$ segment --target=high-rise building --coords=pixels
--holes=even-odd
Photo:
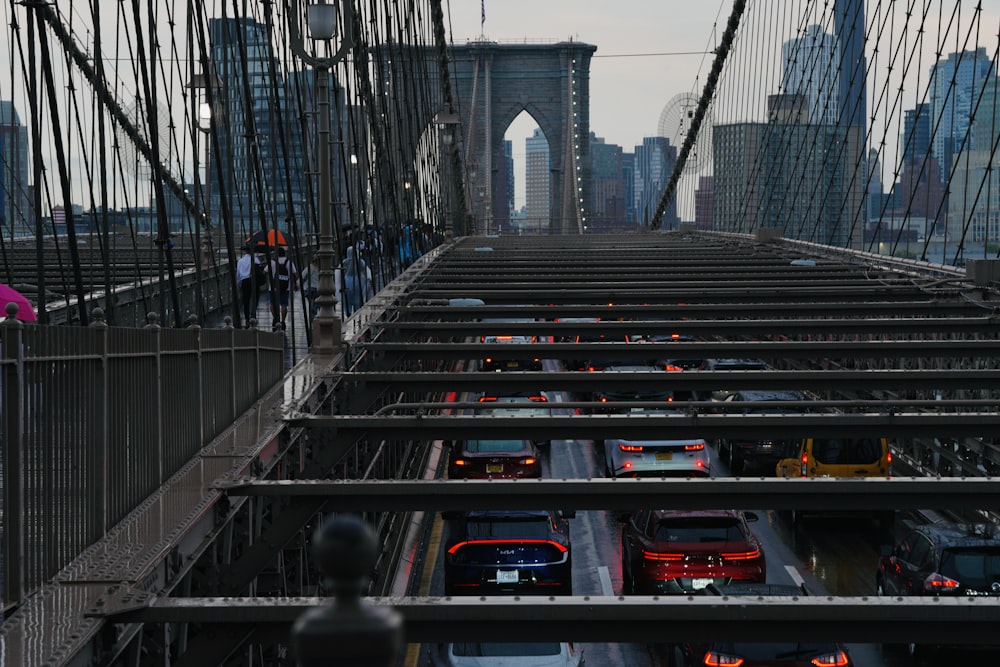
[[[824,32],[820,25],[809,25],[800,37],[786,41],[782,47],[783,73],[782,90],[785,95],[802,95],[805,99],[806,117],[799,122],[815,124],[834,124],[838,122],[839,111],[838,106],[839,66],[837,41],[834,35]]]
[[[978,101],[983,87],[995,74],[996,69],[985,48],[981,47],[974,51],[953,52],[933,66],[930,73],[931,127],[935,129],[932,139],[933,153],[941,168],[942,176],[946,181],[955,156],[967,146],[973,149],[978,148],[969,119],[976,115]]]
[[[697,228],[702,229],[710,230],[714,228],[714,176],[700,176],[698,185],[695,192],[695,224]]]
[[[762,183],[764,179],[762,167],[758,162],[768,125],[764,123],[717,124],[713,129],[713,207],[714,229],[721,231],[747,233],[762,226]]]
[[[304,195],[302,161],[302,142],[303,132],[298,127],[296,110],[289,107],[289,96],[284,82],[272,85],[273,78],[280,72],[266,26],[248,18],[209,19],[213,73],[220,86],[217,92],[219,142],[209,160],[217,160],[222,168],[221,183],[214,162],[209,180],[212,211],[219,211],[220,197],[225,197],[234,219],[260,223],[259,216],[262,211],[269,226],[284,227],[284,221],[302,207]],[[301,74],[301,90],[311,95],[313,77]],[[289,84],[296,84],[290,77]]]
[[[644,137],[642,146],[635,146],[634,202],[640,225],[648,225],[655,214],[669,178],[677,162],[677,147],[671,145],[669,139],[662,137]],[[676,198],[674,198],[664,213],[661,224],[662,228],[668,230],[677,228],[679,221],[677,213]]]
[[[550,202],[550,156],[548,142],[540,128],[535,128],[533,135],[525,139],[526,153],[526,180],[525,187],[526,195],[525,218],[523,224],[527,231],[535,232],[549,230],[551,209]]]
[[[29,192],[29,170],[28,131],[26,126],[22,125],[12,101],[0,101],[0,234],[6,236],[29,235],[33,233],[33,215],[31,214]]]
[[[497,196],[494,201],[493,219],[498,229],[505,232],[510,229],[510,223],[513,218],[515,189],[512,141],[504,140],[496,163],[498,167],[496,179],[496,188]]]
[[[587,226],[591,231],[621,229],[628,225],[626,218],[625,188],[622,165],[622,148],[617,145],[605,143],[604,139],[597,137],[591,132],[591,177],[592,181],[591,190],[593,199]]]
[[[901,139],[902,158],[904,162],[919,162],[932,154],[931,135],[931,106],[927,103],[920,103],[913,109],[909,109],[904,112],[904,127]]]

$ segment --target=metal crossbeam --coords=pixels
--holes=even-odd
[[[946,638],[949,644],[980,644],[994,637],[1000,618],[1000,598],[938,597],[883,598],[865,597],[731,597],[697,596],[547,597],[496,596],[452,598],[367,598],[367,605],[392,607],[403,615],[405,642],[518,641],[650,642],[715,641],[776,641],[794,637],[801,641],[904,642]],[[116,623],[174,623],[255,625],[263,631],[276,624],[288,628],[305,611],[332,601],[322,598],[226,598],[151,598],[147,605],[117,607],[111,604],[98,614]]]
[[[405,511],[428,510],[443,511],[559,508],[563,509],[626,511],[644,507],[669,507],[675,509],[718,509],[877,510],[960,509],[972,507],[987,509],[1000,507],[1000,478],[811,478],[601,479],[579,480],[504,480],[358,481],[328,480],[236,481],[217,487],[232,495],[326,498],[334,511]]]
[[[861,334],[907,334],[921,336],[931,333],[981,334],[995,337],[1000,331],[1000,323],[995,317],[927,318],[842,319],[702,320],[638,320],[622,322],[608,321],[570,323],[542,321],[526,322],[436,322],[399,320],[379,324],[380,328],[387,331],[419,332],[436,336],[477,336],[485,333],[496,332],[511,335],[557,335],[570,332],[618,333],[631,335],[640,334],[680,334],[706,336],[744,335],[753,336],[776,335],[791,337],[808,334],[843,335],[853,336]],[[677,316],[683,316],[683,308],[678,308]]]
[[[805,371],[736,371],[660,372],[637,371],[595,372],[441,372],[349,372],[336,374],[336,378],[362,385],[386,385],[398,390],[428,393],[455,391],[541,391],[582,391],[644,389],[703,391],[749,389],[837,391],[921,389],[930,390],[955,390],[994,389],[1000,386],[1000,369],[946,370],[916,369],[912,370],[850,371],[819,370]]]
[[[285,421],[293,426],[336,429],[341,432],[365,432],[368,436],[398,440],[402,439],[451,440],[505,436],[536,439],[598,439],[628,436],[638,439],[662,438],[665,432],[676,438],[713,438],[730,437],[737,432],[747,437],[787,439],[822,434],[826,437],[869,437],[873,434],[882,434],[887,437],[976,436],[992,436],[1000,426],[1000,413],[940,413],[942,414],[748,415],[563,415],[523,417],[503,416],[352,416],[346,415],[289,417]]]
[[[720,342],[662,342],[637,344],[619,343],[465,343],[427,342],[416,346],[411,343],[362,343],[355,346],[373,353],[400,353],[407,358],[446,359],[476,359],[491,355],[514,359],[568,359],[607,358],[641,360],[674,358],[807,359],[819,360],[845,358],[909,359],[916,358],[974,357],[980,360],[1000,354],[1000,342],[993,340],[927,340],[923,341],[786,341]]]

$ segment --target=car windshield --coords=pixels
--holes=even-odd
[[[470,539],[491,538],[532,538],[547,539],[549,535],[548,518],[544,516],[531,516],[529,517],[478,517],[467,521],[467,534]]]
[[[940,574],[959,581],[963,586],[978,587],[989,587],[1000,580],[1000,547],[971,547],[946,549],[942,554]]]
[[[452,645],[451,655],[465,657],[515,657],[538,656],[552,656],[561,654],[560,644],[555,642],[537,643],[512,643],[457,643]]]
[[[471,453],[494,453],[517,452],[525,450],[524,440],[467,440],[463,447],[464,451]]]
[[[661,520],[656,527],[655,540],[660,543],[697,543],[720,542],[737,542],[746,540],[740,521],[732,517],[690,517]]]
[[[863,439],[814,439],[812,453],[816,461],[822,464],[835,465],[835,464],[846,465],[870,464],[878,462],[882,455],[882,448],[879,440],[871,438]]]

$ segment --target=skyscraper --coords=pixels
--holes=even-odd
[[[526,214],[524,224],[527,229],[534,232],[541,231],[548,231],[550,224],[550,158],[548,142],[540,128],[535,128],[533,135],[525,139],[526,153]]]
[[[787,95],[802,95],[805,99],[806,117],[801,122],[816,124],[837,124],[839,112],[838,105],[838,50],[836,36],[824,32],[820,25],[810,25],[805,30],[803,36],[786,41],[782,46],[783,74],[782,92]]]
[[[931,141],[934,157],[938,160],[943,178],[947,180],[954,157],[968,144],[970,148],[978,148],[969,120],[976,115],[976,107],[982,88],[987,81],[995,75],[995,66],[983,46],[974,51],[969,50],[950,53],[946,59],[938,61],[930,71],[931,127],[936,129]]]
[[[608,143],[591,133],[591,153],[592,167],[591,171],[592,185],[591,189],[593,201],[590,207],[591,214],[588,218],[588,227],[593,230],[602,229],[622,229],[626,224],[626,212],[625,191],[622,164],[622,150],[620,146]]]
[[[30,212],[29,185],[29,176],[28,130],[26,126],[22,125],[12,101],[0,101],[0,233],[7,235],[21,235],[33,233],[33,217]]]
[[[677,147],[671,145],[669,139],[662,137],[644,137],[642,145],[635,148],[635,176],[634,195],[636,212],[640,225],[648,225],[656,211],[670,175],[677,161]],[[676,198],[673,199],[663,217],[662,229],[676,229],[678,221]]]
[[[902,156],[904,162],[920,162],[932,153],[931,138],[931,109],[929,103],[920,103],[913,109],[909,109],[904,112],[904,125],[903,134],[901,138]]]

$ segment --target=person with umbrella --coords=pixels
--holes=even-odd
[[[271,291],[270,305],[274,330],[285,329],[290,297],[290,292],[298,290],[299,278],[298,271],[293,261],[286,256],[286,247],[278,246],[277,257],[270,262],[270,274],[274,286]]]

